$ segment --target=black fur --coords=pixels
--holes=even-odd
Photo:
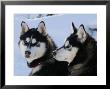
[[[74,47],[78,47],[79,49],[79,50],[73,62],[72,61],[68,67],[68,63],[64,61],[57,61],[57,60],[53,58],[52,52],[55,50],[56,50],[57,47],[53,41],[51,39],[51,44],[49,41],[50,38],[47,34],[46,36],[41,34],[37,31],[37,27],[36,29],[34,28],[30,29],[25,33],[20,36],[20,40],[25,40],[27,36],[28,37],[34,36],[33,37],[38,41],[47,43],[46,44],[46,46],[47,50],[44,56],[38,59],[33,61],[33,62],[29,64],[30,63],[27,63],[30,68],[32,68],[40,64],[41,65],[42,65],[41,69],[38,71],[36,71],[36,73],[30,75],[35,76],[64,76],[68,75],[75,76],[81,75],[82,76],[92,76],[97,75],[97,43],[90,35],[86,33],[87,34],[87,38],[85,42],[83,43],[80,42],[76,33],[77,33],[77,28],[75,28],[75,27],[73,23],[72,25],[75,29],[74,33],[70,35],[67,39],[68,41],[69,39],[69,43]],[[76,69],[75,70],[75,66],[78,64],[82,64],[82,66],[80,68]],[[32,46],[36,46],[36,44],[33,45],[29,44]],[[25,43],[25,45],[30,45],[26,43]],[[81,25],[82,27],[84,26],[82,25]]]
[[[68,67],[68,63],[64,61],[61,62],[54,59],[51,59],[51,61],[48,61],[44,63],[43,64],[42,68],[40,70],[33,74],[33,76],[37,76],[35,75],[39,76],[37,75],[42,76],[67,76],[69,74]]]
[[[24,40],[24,42],[25,44],[24,45],[27,45],[27,46],[30,45],[32,47],[32,46],[36,46],[37,43],[33,44],[32,45],[25,42],[26,38],[29,37],[30,38],[31,36],[33,36],[33,38],[35,38],[38,42],[45,42],[46,45],[47,51],[45,52],[45,55],[42,57],[38,59],[33,61],[32,63],[29,64],[29,63],[27,63],[30,68],[37,66],[38,63],[43,61],[46,61],[47,59],[49,59],[50,55],[53,50],[55,50],[57,47],[56,44],[52,41],[52,38],[51,41],[53,42],[50,45],[48,38],[49,37],[48,35],[45,36],[41,34],[37,31],[37,29],[34,28],[30,29],[27,32],[20,36],[20,40]],[[52,44],[52,45],[51,45]]]
[[[43,65],[42,69],[34,74],[32,75],[36,76],[34,75],[47,76],[68,76],[66,75],[73,76],[96,76],[97,74],[97,43],[85,30],[86,35],[87,33],[87,38],[85,42],[83,43],[80,42],[76,33],[78,32],[76,30],[75,33],[71,34],[67,39],[72,46],[74,47],[78,47],[79,49],[79,50],[73,62],[72,61],[68,67],[68,63],[63,61],[57,61],[57,60],[52,58],[52,60],[50,61],[45,62]],[[79,64],[83,64],[78,68],[76,70],[75,66]],[[60,48],[56,50],[60,50],[62,47],[66,47],[64,46],[63,46]],[[82,24],[81,26],[83,26]]]
[[[84,43],[79,45],[79,50],[74,60],[69,66],[69,71],[72,73],[70,75],[76,76],[80,75],[85,76],[96,76],[97,74],[97,42],[88,34],[87,33],[87,38],[85,42]],[[82,64],[82,66],[80,68],[76,69],[73,67],[78,64]],[[78,41],[76,42],[71,43],[74,44],[72,43],[78,44],[79,42]],[[70,38],[68,39],[71,39],[71,35]]]
[[[46,60],[49,59],[51,52],[57,48],[56,44],[52,41],[52,48],[51,45],[49,42],[47,37],[48,35],[45,36],[41,34],[36,30],[38,29],[33,28],[31,29],[30,29],[24,34],[20,36],[20,40],[24,40],[24,42],[26,38],[29,37],[29,39],[32,35],[34,39],[35,38],[38,42],[45,42],[46,46],[46,50],[47,48],[45,55],[43,57],[33,61],[33,62],[29,64],[30,63],[27,63],[30,68],[35,67],[38,63]],[[32,48],[32,46],[36,46],[37,43],[33,44],[32,45],[25,42],[24,43],[26,44],[23,44],[28,46],[29,44]]]
[[[83,42],[82,43],[78,37],[78,33],[77,35],[78,29],[74,26],[73,22],[72,24],[74,32],[75,33],[73,33],[66,39],[70,42],[69,43],[72,47],[76,47],[79,48],[78,53],[77,52],[76,56],[73,61],[69,64],[68,69],[68,74],[71,76],[96,76],[97,74],[97,43],[94,38],[91,37],[86,31],[83,24],[79,25],[84,28],[85,33],[87,36],[86,40]],[[56,52],[61,49],[64,48],[66,50],[65,44],[64,46],[60,47],[62,48],[57,49],[57,50]],[[75,67],[78,66],[80,67]]]
[[[49,35],[44,35],[40,33],[39,34],[38,28],[34,28],[30,29],[28,27],[28,31],[22,34],[21,33],[20,40],[23,40],[24,41],[24,45],[26,45],[26,46],[31,48],[32,47],[36,46],[37,44],[38,43],[33,44],[25,42],[25,41],[27,37],[31,38],[31,37],[37,40],[35,41],[38,42],[44,42],[46,45],[46,49],[47,49],[43,57],[42,57],[38,59],[36,59],[30,63],[27,62],[27,65],[31,68],[35,68],[35,67],[40,65],[42,66],[39,71],[37,71],[34,73],[30,73],[30,76],[61,76],[68,75],[69,72],[67,66],[68,68],[68,63],[66,62],[60,62],[54,59],[53,56],[52,52],[58,47],[56,45]],[[43,21],[39,22],[44,24],[45,27],[45,23]],[[21,22],[24,23],[26,22]],[[22,24],[21,25],[22,27]]]

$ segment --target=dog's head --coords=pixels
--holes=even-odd
[[[57,49],[58,50],[54,53],[56,53],[55,58],[56,60],[61,61],[66,61],[70,64],[74,59],[78,52],[78,51],[83,44],[87,38],[87,33],[86,32],[83,24],[80,25],[79,28],[76,28],[74,24],[72,22],[73,31],[71,35],[67,38],[64,44],[61,48]]]
[[[48,42],[46,35],[47,36],[45,24],[42,20],[39,24],[38,27],[30,29],[27,24],[26,22],[22,21],[21,24],[21,31],[19,45],[21,52],[24,58],[26,58],[28,64],[30,64],[34,61],[43,57],[45,54],[47,50],[47,46]]]

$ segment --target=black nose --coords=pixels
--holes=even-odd
[[[32,53],[29,51],[25,51],[25,55],[30,55]]]

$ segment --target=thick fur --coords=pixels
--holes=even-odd
[[[43,64],[41,69],[32,75],[35,76],[37,75],[38,76],[65,76],[69,75],[68,66],[68,62],[62,61],[57,61],[56,59],[53,59],[49,60]]]
[[[29,28],[25,23],[24,21],[22,25],[22,31],[20,36],[20,40],[19,44],[23,44],[23,40],[25,40],[28,42],[30,41],[27,37],[27,35],[30,35],[31,42],[32,44],[37,42],[36,41],[43,44],[40,44],[42,46],[41,49],[43,50],[37,50],[40,52],[38,52],[35,50],[34,52],[39,53],[41,53],[40,56],[37,56],[37,59],[32,58],[26,58],[28,66],[32,68],[32,73],[31,71],[30,75],[37,76],[63,76],[67,75],[78,76],[78,75],[91,76],[97,75],[97,43],[85,30],[84,25],[79,25],[81,26],[77,29],[74,25],[72,22],[72,24],[74,32],[68,37],[64,45],[60,48],[56,50],[56,46],[52,39],[50,37],[46,32],[45,22],[40,22],[40,24],[38,26],[38,28],[34,28],[30,29]],[[25,57],[30,57],[29,55],[25,54],[27,56]],[[24,47],[20,46],[20,50],[21,49]],[[39,47],[39,44],[37,44],[36,45]],[[33,35],[35,36],[33,40]],[[30,47],[29,45],[28,47]],[[33,50],[31,51],[33,52]],[[27,48],[26,49],[27,51]],[[29,48],[28,49],[29,51]],[[31,62],[30,60],[31,59]]]
[[[32,73],[31,71],[30,75],[35,75],[35,73],[42,69],[42,68],[47,61],[52,58],[51,54],[57,47],[53,40],[51,38],[46,32],[46,29],[45,24],[42,20],[39,24],[37,28],[34,28],[30,29],[27,24],[23,21],[22,20],[21,26],[22,30],[21,31],[20,37],[19,46],[23,55],[27,62],[27,64],[31,69],[32,67]]]
[[[63,46],[56,51],[56,54],[55,59],[59,61],[65,61],[69,63],[68,66],[68,70],[70,74],[68,75],[75,76],[96,76],[97,74],[97,42],[86,32],[83,24],[82,23],[78,29],[74,26],[73,22],[72,24],[73,28],[73,32],[67,39],[64,45],[65,46]]]
[[[61,62],[56,60],[56,59],[53,58],[54,54],[54,52],[53,52],[57,47],[54,42],[51,38],[46,32],[45,22],[41,21],[38,26],[38,28],[35,28],[29,29],[28,25],[24,22],[21,23],[22,30],[21,33],[20,37],[19,46],[23,55],[27,61],[28,66],[31,68],[32,68],[32,72],[28,75],[33,76],[60,76],[64,75],[62,76],[68,75],[69,71],[68,70],[68,62],[62,61]]]
[[[96,76],[97,74],[97,44],[95,40],[90,36],[87,34],[88,35],[86,40],[81,46],[79,49],[79,50],[75,58],[74,57],[74,61],[71,62],[69,66],[69,70],[71,74],[69,75],[75,75],[75,76],[79,75],[86,76]]]

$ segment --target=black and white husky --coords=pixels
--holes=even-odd
[[[32,73],[31,71],[30,75],[35,76],[59,76],[68,75],[68,63],[64,61],[63,62],[61,61],[57,61],[57,60],[53,58],[54,54],[54,52],[53,52],[57,47],[53,41],[47,33],[46,30],[45,24],[42,20],[39,24],[37,28],[35,28],[29,29],[28,25],[23,21],[22,20],[21,27],[22,28],[20,37],[19,46],[23,55],[26,60],[29,67],[32,68]]]
[[[43,64],[45,64],[45,63],[49,58],[50,60],[51,54],[51,52],[57,48],[55,44],[49,35],[47,34],[46,29],[45,23],[42,20],[39,24],[37,28],[32,28],[30,29],[27,24],[26,22],[22,21],[21,26],[22,29],[21,30],[19,45],[21,52],[23,56],[26,60],[29,67],[32,68],[32,71],[30,75],[33,75],[42,68]]]
[[[69,62],[68,63],[68,71],[71,73],[68,75],[79,76],[77,75],[90,76],[96,76],[97,74],[97,42],[87,33],[83,24],[80,25],[79,28],[76,28],[74,24],[72,22],[73,32],[66,40],[63,46],[56,51],[56,54],[55,59],[62,62],[63,61]]]

